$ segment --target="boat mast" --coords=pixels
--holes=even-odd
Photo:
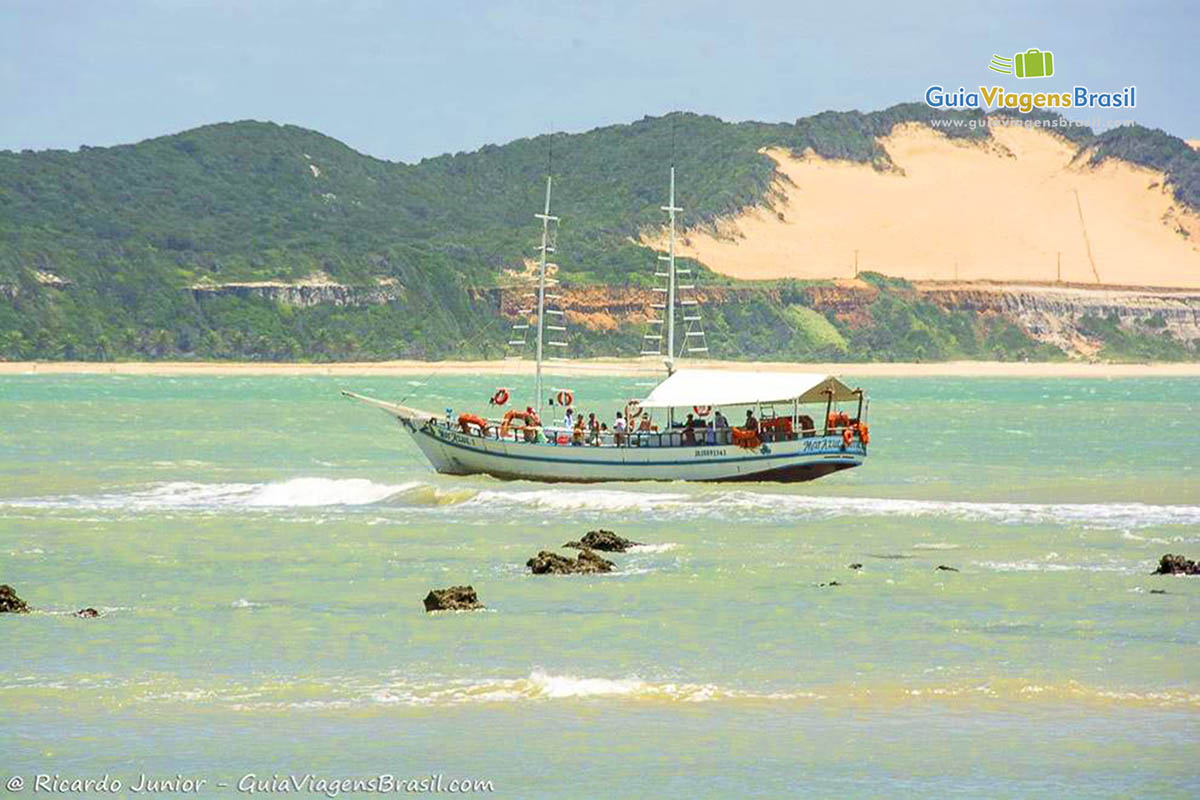
[[[693,270],[687,266],[680,268],[676,262],[677,216],[684,210],[676,204],[675,166],[673,162],[670,168],[669,203],[659,208],[668,213],[668,245],[666,254],[657,255],[658,263],[667,265],[656,267],[655,277],[665,279],[667,286],[655,286],[653,291],[665,296],[663,303],[651,302],[651,309],[663,311],[663,318],[649,320],[650,329],[643,336],[641,356],[657,355],[663,357],[669,375],[676,369],[675,359],[677,355],[708,352],[699,311],[694,277],[689,283],[679,283],[680,276],[692,276]],[[676,316],[677,306],[680,320],[684,325],[680,346],[676,346]]]
[[[670,183],[669,204],[661,209],[669,212],[669,246],[667,259],[668,263],[668,282],[667,301],[665,310],[667,333],[666,364],[669,373],[674,372],[674,358],[676,287],[675,241],[676,235],[676,213],[683,210],[676,206],[675,195],[675,168],[673,164],[670,169]]]
[[[557,217],[550,215],[550,207],[552,184],[552,176],[547,174],[544,212],[535,216],[543,221],[543,231],[540,252],[537,301],[537,329],[535,383],[535,409],[540,415],[543,401],[543,388],[542,371],[545,321],[545,295],[548,254],[554,250],[550,242],[550,223],[559,221]]]

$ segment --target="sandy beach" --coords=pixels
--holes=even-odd
[[[297,375],[357,376],[362,375],[432,376],[447,374],[472,374],[506,376],[533,375],[533,361],[447,361],[439,362],[405,361],[324,363],[186,362],[158,362],[0,362],[0,376],[27,375],[100,374],[174,376]],[[1200,376],[1200,363],[1168,363],[1122,364],[1073,362],[1000,362],[966,361],[915,363],[812,363],[689,361],[688,367],[736,371],[759,370],[832,373],[866,377],[1042,377],[1085,378],[1186,377]],[[587,359],[544,366],[545,373],[555,375],[655,375],[663,373],[660,363],[627,359]]]

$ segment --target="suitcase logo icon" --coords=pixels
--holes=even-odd
[[[1031,48],[1023,53],[1017,53],[1011,58],[993,55],[988,68],[998,73],[1014,75],[1019,79],[1049,77],[1054,74],[1054,64],[1052,51],[1042,51],[1036,48]]]

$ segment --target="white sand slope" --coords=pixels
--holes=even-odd
[[[718,272],[745,279],[851,277],[857,250],[859,269],[922,280],[1056,281],[1070,282],[1136,286],[1200,287],[1200,216],[1176,203],[1161,173],[1114,160],[1091,168],[1069,143],[1043,130],[1007,127],[993,129],[993,141],[984,144],[953,141],[923,125],[905,124],[880,141],[896,168],[887,172],[858,163],[828,160],[809,154],[798,158],[783,150],[765,151],[777,162],[780,175],[770,209],[755,209],[707,228],[686,231],[679,250]],[[662,245],[661,232],[654,232],[645,243]]]

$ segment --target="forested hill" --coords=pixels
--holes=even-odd
[[[908,104],[869,114],[828,112],[787,124],[729,123],[684,112],[572,135],[541,136],[405,165],[367,157],[324,135],[294,126],[255,122],[217,124],[130,145],[67,151],[0,152],[0,358],[236,357],[268,359],[480,355],[476,335],[494,324],[495,310],[478,295],[533,252],[546,171],[555,176],[554,212],[562,217],[559,260],[566,283],[638,286],[653,270],[654,254],[632,241],[644,227],[661,223],[669,163],[676,163],[685,226],[764,202],[774,175],[774,163],[758,150],[771,145],[863,162],[887,160],[876,140],[899,122],[928,120],[935,112],[920,104]],[[1129,127],[1097,136],[1075,127],[1068,134],[1100,158],[1117,157],[1165,170],[1179,200],[1200,208],[1200,154],[1161,132]],[[252,281],[295,281],[318,272],[348,286],[398,285],[388,302],[366,308],[314,307],[300,310],[254,298],[201,295],[189,287]],[[944,128],[948,135],[986,137],[985,128]]]

